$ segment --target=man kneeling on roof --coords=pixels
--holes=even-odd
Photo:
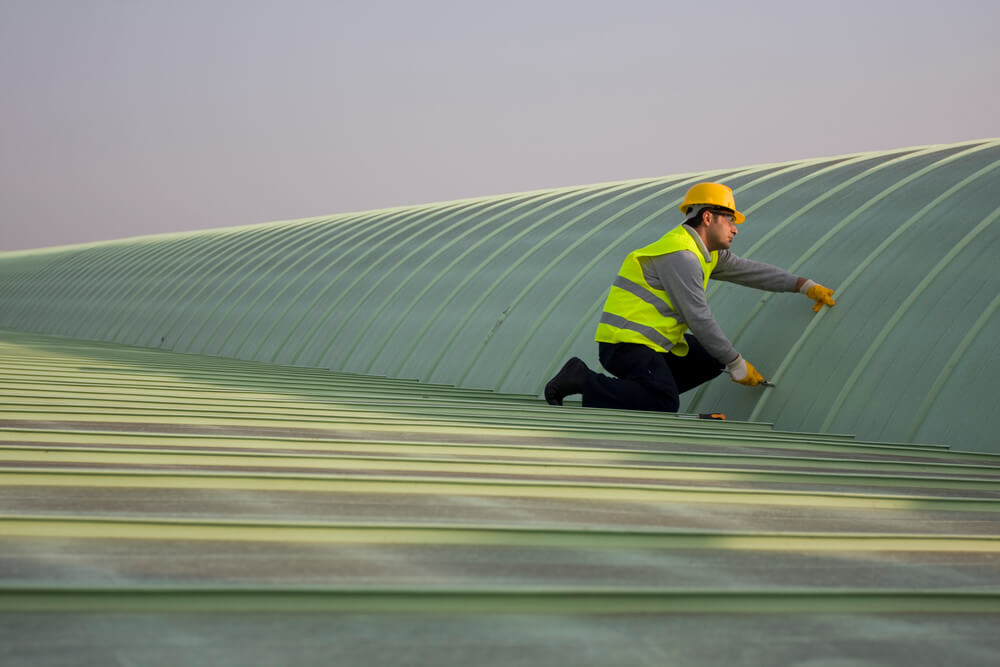
[[[679,408],[679,395],[727,371],[734,382],[752,387],[766,382],[757,369],[740,355],[722,331],[707,305],[705,292],[709,277],[772,292],[800,292],[815,301],[814,311],[834,306],[833,290],[769,264],[741,258],[728,250],[745,216],[736,209],[732,189],[719,183],[698,183],[689,189],[679,209],[686,217],[683,223],[665,234],[660,240],[628,254],[610,289],[596,333],[600,362],[615,378],[592,371],[578,358],[573,356],[547,384],[544,393],[547,403],[560,406],[567,395],[582,394],[583,406],[673,412]]]

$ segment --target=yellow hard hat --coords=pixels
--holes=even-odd
[[[734,213],[734,223],[739,224],[745,220],[745,216],[736,210],[734,196],[731,188],[722,184],[709,182],[694,184],[687,192],[679,207],[680,211],[686,215],[695,205],[712,206],[729,209]]]

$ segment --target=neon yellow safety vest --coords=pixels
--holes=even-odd
[[[688,327],[674,307],[667,292],[659,285],[650,284],[642,269],[639,258],[659,256],[685,250],[691,250],[701,263],[703,271],[703,288],[707,286],[710,275],[718,263],[718,251],[710,252],[710,260],[706,260],[701,248],[686,226],[681,225],[666,234],[656,242],[632,252],[627,256],[610,290],[595,336],[597,342],[642,344],[661,352],[670,352],[679,356],[687,356],[688,345],[683,336]]]

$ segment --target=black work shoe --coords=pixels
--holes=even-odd
[[[589,369],[581,359],[574,357],[565,363],[561,369],[546,385],[544,391],[545,400],[551,405],[562,405],[564,397],[582,392],[584,382]]]

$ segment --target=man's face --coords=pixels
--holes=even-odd
[[[731,213],[713,211],[711,215],[711,223],[707,231],[708,243],[706,244],[710,251],[715,250],[728,249],[738,232],[737,226]]]

